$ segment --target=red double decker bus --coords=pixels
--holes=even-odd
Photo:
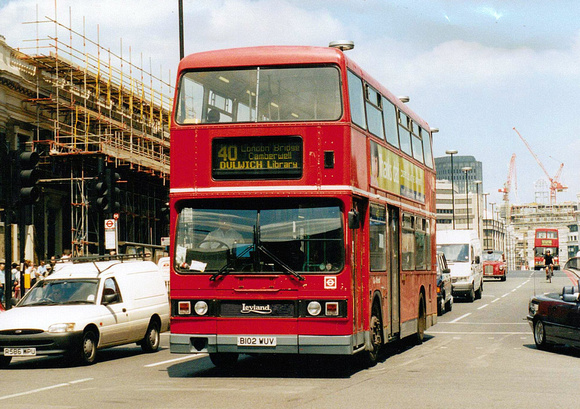
[[[548,250],[550,251],[554,262],[554,269],[559,269],[559,241],[558,230],[553,228],[539,228],[535,230],[534,245],[534,270],[540,270],[545,268],[544,256]]]
[[[337,48],[283,46],[246,48],[204,52],[187,56],[180,62],[171,134],[171,322],[170,349],[172,353],[207,352],[215,365],[232,365],[240,354],[267,353],[361,355],[372,365],[382,344],[413,335],[420,342],[426,329],[436,322],[435,180],[430,127]]]

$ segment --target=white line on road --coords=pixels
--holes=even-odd
[[[511,293],[507,293],[503,295],[500,297],[503,298],[509,295]]]
[[[450,321],[450,323],[454,323],[472,314],[470,313],[466,313],[468,314],[465,314],[459,317],[452,321]]]
[[[199,353],[201,354],[197,354],[187,355],[183,357],[173,359],[165,361],[152,364],[145,365],[144,367],[153,367],[162,365],[170,363],[177,362],[189,359],[194,360],[206,357],[210,354],[204,353]]]
[[[32,390],[24,392],[4,396],[0,396],[0,400],[3,400],[32,394],[42,392],[53,389],[62,387],[69,386],[76,384],[93,380],[95,378],[86,378],[84,379],[80,379],[65,383],[58,384],[42,388]]]
[[[443,335],[441,334],[456,335],[460,334],[463,335],[526,335],[529,333],[527,332],[504,332],[500,331],[494,332],[461,332],[455,331],[457,332],[451,331],[429,331],[429,334],[438,334]],[[455,337],[454,337],[454,339],[460,339]]]
[[[494,303],[500,300],[500,298],[497,298],[493,300],[490,302]]]
[[[485,304],[481,306],[476,309],[480,310],[488,306],[490,304]]]

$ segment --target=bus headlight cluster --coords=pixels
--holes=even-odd
[[[335,317],[339,316],[341,312],[339,306],[339,301],[313,301],[308,302],[306,310],[308,316],[316,316]]]
[[[173,304],[174,313],[178,316],[189,316],[193,315],[198,316],[209,316],[210,307],[208,301],[202,300],[180,300]]]

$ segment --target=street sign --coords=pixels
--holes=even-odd
[[[105,250],[117,250],[117,221],[114,219],[107,219],[104,221],[105,233]]]

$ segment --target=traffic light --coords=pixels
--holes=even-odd
[[[117,183],[120,179],[120,175],[112,169],[107,169],[106,172],[107,178],[107,182],[109,187],[108,192],[108,200],[109,206],[106,210],[112,213],[118,213],[120,210],[120,190],[117,185]]]
[[[21,152],[18,156],[19,182],[19,200],[20,204],[33,204],[38,201],[40,194],[37,184],[39,179],[39,171],[37,167],[39,160],[39,154],[34,151],[29,151],[25,152]]]
[[[105,173],[101,172],[98,176],[96,186],[95,184],[96,198],[96,206],[99,211],[107,211],[109,206],[109,196],[107,180],[106,181]]]

